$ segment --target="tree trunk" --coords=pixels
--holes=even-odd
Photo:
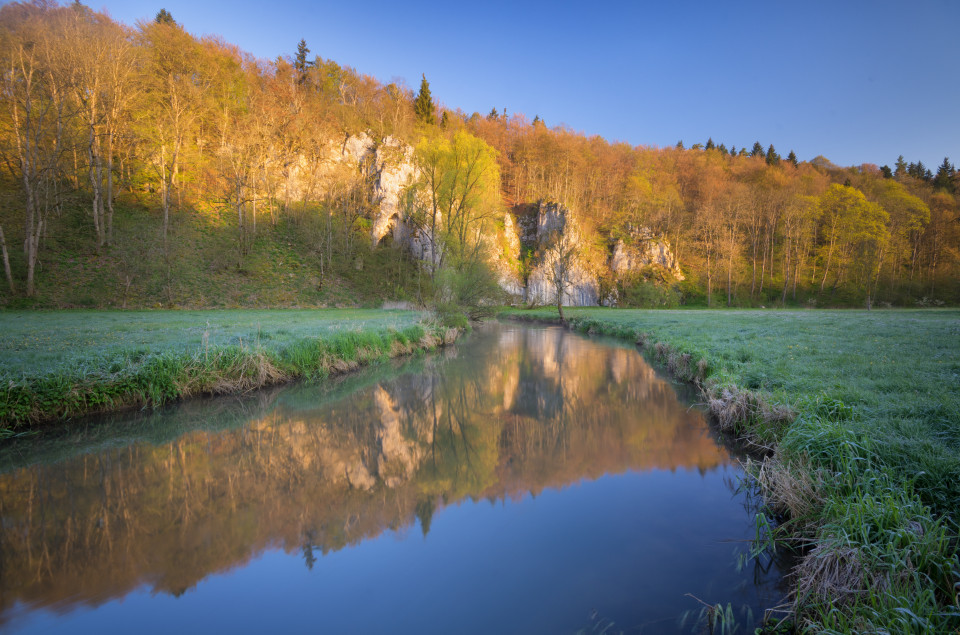
[[[2,226],[0,226],[0,251],[2,251],[2,256],[5,274],[11,295],[15,293],[15,289],[12,276],[3,230]]]

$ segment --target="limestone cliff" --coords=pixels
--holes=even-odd
[[[663,237],[656,237],[646,226],[630,230],[627,240],[618,239],[614,242],[610,259],[610,270],[616,275],[620,275],[641,269],[646,267],[657,266],[677,280],[684,280],[679,263],[672,251],[669,243]]]
[[[590,306],[602,303],[615,303],[616,298],[601,298],[600,277],[605,273],[614,278],[655,266],[674,279],[683,280],[679,264],[668,242],[644,227],[630,228],[626,236],[608,242],[609,251],[603,254],[593,237],[588,236],[575,212],[556,202],[540,201],[504,213],[503,220],[484,238],[501,287],[518,302],[537,305],[554,304],[556,292],[548,274],[557,257],[548,246],[559,237],[564,237],[574,245],[576,253],[562,302],[568,306]],[[375,247],[389,235],[394,246],[408,249],[414,257],[428,263],[433,261],[436,249],[425,232],[404,216],[401,200],[405,189],[415,182],[419,175],[415,164],[413,147],[394,137],[376,140],[365,132],[324,145],[315,157],[302,156],[282,168],[282,191],[287,201],[316,198],[340,179],[362,178],[366,184],[372,212],[370,238]]]

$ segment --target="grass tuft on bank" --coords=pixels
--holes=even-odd
[[[266,311],[128,312],[80,311],[67,313],[0,313],[0,353],[5,361],[0,376],[0,425],[6,436],[36,424],[137,406],[156,406],[193,395],[238,393],[303,377],[320,378],[393,357],[432,349],[455,340],[458,331],[423,321],[426,315],[414,312],[329,310],[321,311]]]
[[[960,310],[810,311],[653,311],[591,308],[565,310],[572,329],[633,340],[680,379],[697,383],[719,425],[751,443],[764,458],[748,465],[766,501],[768,514],[777,522],[767,539],[786,542],[804,553],[797,569],[791,616],[794,627],[807,632],[952,632],[960,627],[960,572],[957,511],[960,507]],[[556,321],[556,310],[508,311],[510,319]]]

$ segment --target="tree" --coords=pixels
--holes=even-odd
[[[164,8],[161,8],[159,12],[156,15],[154,21],[159,24],[163,24],[172,25],[176,24],[170,12]]]
[[[764,157],[765,155],[764,151],[761,144],[757,141],[755,142],[749,156],[756,157]]]
[[[848,271],[852,270],[865,289],[868,305],[872,298],[872,288],[885,246],[889,237],[886,225],[890,216],[879,204],[867,201],[863,193],[855,188],[833,184],[819,199],[819,213],[821,221],[821,234],[826,242],[820,252],[826,257],[820,288],[822,293],[832,267],[836,260],[837,272],[834,278],[833,289],[842,284]]]
[[[798,159],[794,151],[793,152],[792,148],[788,155],[787,160],[795,167],[799,166],[798,165]]]
[[[780,161],[780,156],[775,150],[773,144],[770,144],[765,156],[766,161],[768,165],[775,166],[779,165]]]
[[[708,150],[714,149],[716,147],[714,142],[710,136],[707,141],[705,145],[705,149]]]
[[[563,301],[570,283],[579,255],[578,240],[565,221],[565,226],[553,232],[545,248],[543,269],[548,282],[553,290],[559,317],[562,323],[566,323],[562,309]]]
[[[294,69],[298,72],[297,84],[302,84],[306,82],[308,76],[307,71],[314,64],[306,59],[310,51],[304,39],[301,39],[298,44],[297,51],[294,63]]]
[[[902,154],[899,155],[895,165],[894,175],[898,178],[901,178],[906,175],[907,165]]]
[[[430,87],[423,73],[419,91],[414,102],[414,110],[416,117],[422,124],[429,125],[434,125],[436,121],[435,105],[432,99]]]
[[[487,257],[487,239],[492,221],[499,210],[500,173],[495,151],[482,140],[461,129],[454,132],[451,139],[439,134],[421,140],[414,152],[414,161],[420,175],[418,181],[408,188],[405,197],[407,218],[415,227],[416,240],[421,246],[419,255],[426,263],[440,300],[466,297],[462,278],[456,278],[452,272],[464,272],[477,281],[481,280]]]
[[[934,188],[940,190],[944,190],[953,194],[954,188],[953,180],[956,173],[956,168],[949,162],[949,158],[945,157],[942,163],[938,168],[936,175],[933,181]]]
[[[50,213],[61,205],[59,160],[66,147],[66,129],[71,117],[69,108],[65,78],[55,71],[51,61],[56,54],[56,44],[53,40],[46,8],[36,5],[12,5],[0,7],[0,32],[5,32],[0,41],[0,114],[3,133],[0,149],[5,165],[22,188],[24,211],[24,253],[26,261],[26,296],[35,296],[35,274],[41,239],[45,234]]]

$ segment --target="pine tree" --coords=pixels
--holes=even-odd
[[[445,130],[449,122],[448,111],[444,110],[441,115],[440,122],[440,127]]]
[[[684,149],[684,144],[682,140],[679,140],[676,145],[676,148],[682,150]]]
[[[429,84],[425,78],[425,74],[422,74],[422,79],[419,92],[414,102],[414,109],[417,119],[422,123],[428,125],[434,125],[436,121],[435,107],[431,95]]]
[[[788,155],[787,160],[791,163],[792,163],[794,167],[798,167],[798,159],[794,151],[793,152],[792,148]]]
[[[780,156],[775,150],[773,144],[770,144],[765,156],[766,162],[768,165],[775,166],[779,165],[780,161]]]
[[[304,39],[301,39],[297,47],[297,52],[294,63],[294,67],[298,74],[298,83],[303,84],[307,78],[307,70],[311,63],[307,61],[307,55],[310,51]]]
[[[532,123],[533,127],[541,126],[545,126],[545,124],[541,118],[540,119],[538,115],[535,115],[535,117]]]
[[[156,14],[155,18],[155,22],[159,24],[165,24],[172,25],[176,24],[170,12],[164,8],[160,8],[162,9]]]
[[[737,155],[737,151],[735,145],[732,145],[730,149],[730,154],[731,156],[735,156]]]
[[[953,178],[956,173],[955,167],[949,162],[949,158],[945,157],[942,164],[938,168],[936,175],[933,182],[935,188],[944,190],[952,193],[954,189]]]
[[[487,119],[491,121],[495,121],[499,119],[499,114],[496,108],[497,107],[493,107],[490,112],[487,116]]]
[[[706,150],[710,150],[715,148],[716,147],[712,139],[712,137],[710,137],[706,143],[705,148]]]
[[[723,143],[722,143],[717,146],[717,148],[721,153],[726,154],[729,152]]]
[[[880,169],[884,179],[892,179],[894,175],[892,169],[887,165],[883,165]]]
[[[750,154],[751,157],[765,156],[764,151],[761,144],[757,140],[754,144]]]
[[[907,172],[907,165],[902,154],[897,157],[898,158],[895,164],[894,174],[896,177],[900,177],[904,176]]]

